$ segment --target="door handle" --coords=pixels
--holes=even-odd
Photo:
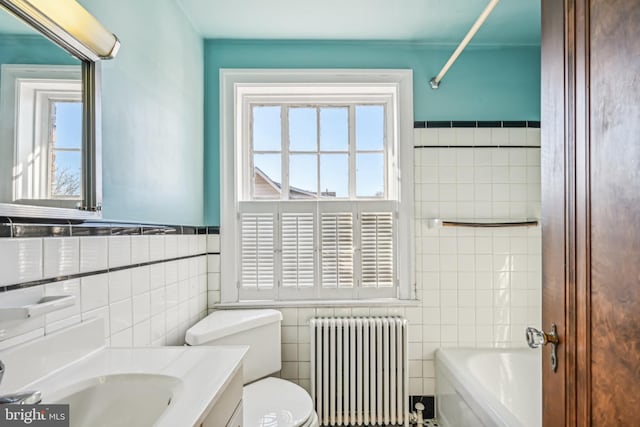
[[[557,372],[557,347],[560,341],[557,332],[556,324],[552,324],[550,334],[532,327],[528,327],[526,330],[526,335],[527,343],[530,348],[538,348],[551,343],[551,365],[553,372]]]

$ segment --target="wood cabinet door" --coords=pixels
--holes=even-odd
[[[549,348],[543,349],[543,426],[640,426],[640,0],[542,0],[542,143],[543,326],[546,331],[552,323],[557,324],[561,343],[558,348],[558,369],[555,373],[550,369]]]

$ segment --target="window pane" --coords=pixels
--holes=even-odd
[[[356,115],[355,119],[356,133],[356,150],[383,150],[384,146],[384,107],[381,105],[372,105],[370,106],[356,106]]]
[[[280,114],[281,110],[281,106],[262,106],[258,107],[253,107],[253,149],[256,151],[281,151],[281,118]]]
[[[290,136],[289,146],[291,151],[317,151],[317,112],[315,108],[289,108],[289,138]]]
[[[261,198],[280,198],[282,181],[281,176],[281,154],[254,154],[254,197]]]
[[[307,198],[316,198],[317,194],[317,155],[304,154],[300,155],[292,154],[290,157],[290,174],[289,178],[290,192],[290,198],[294,199]]]
[[[53,150],[52,155],[53,179],[51,185],[51,196],[58,198],[79,198],[81,191],[81,151],[63,151]]]
[[[347,154],[322,154],[320,157],[320,174],[321,184],[320,188],[322,197],[349,197],[349,158]]]
[[[320,108],[320,142],[321,150],[326,151],[348,151],[348,108]]]
[[[80,149],[82,142],[82,102],[52,102],[53,142],[55,148],[71,148]]]
[[[384,185],[384,157],[382,153],[363,153],[356,156],[356,193],[357,197],[383,197],[385,188]]]

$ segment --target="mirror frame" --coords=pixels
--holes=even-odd
[[[102,198],[101,87],[101,59],[108,59],[114,56],[119,47],[119,41],[114,37],[116,41],[111,56],[101,57],[55,22],[26,1],[0,0],[0,9],[6,10],[81,61],[83,114],[82,149],[82,198],[77,209],[10,203],[0,203],[0,216],[75,219],[102,219]]]

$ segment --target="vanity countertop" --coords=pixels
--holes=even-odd
[[[83,350],[68,348],[69,335],[60,334],[57,340],[54,335],[49,338],[58,349],[67,347],[67,357],[59,356],[57,351],[43,352],[36,341],[26,352],[22,349],[12,349],[0,353],[0,359],[5,361],[8,386],[13,388],[8,390],[6,382],[0,388],[0,394],[22,390],[38,390],[42,392],[43,403],[51,403],[56,401],[62,390],[68,390],[78,384],[110,375],[131,374],[155,374],[171,376],[180,380],[169,405],[154,425],[159,426],[176,426],[199,425],[221,396],[231,380],[242,368],[242,360],[248,348],[244,346],[125,348],[108,348],[104,346],[87,346],[85,341]],[[84,325],[77,333],[91,335],[103,327],[98,321],[96,325]],[[26,369],[29,363],[33,370]]]

